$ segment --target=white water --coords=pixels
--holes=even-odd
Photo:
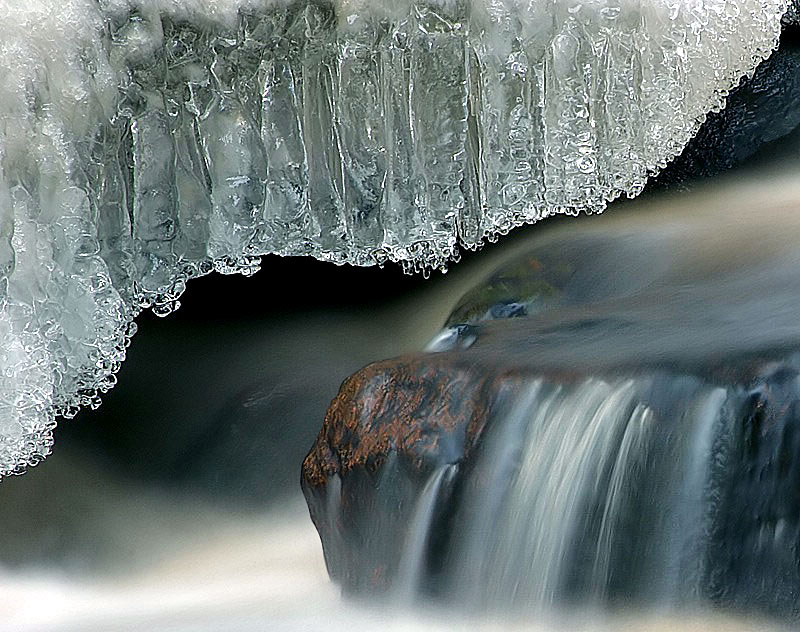
[[[527,630],[531,632],[733,632],[781,630],[759,620],[735,619],[711,612],[691,611],[668,614],[624,613],[612,615],[589,611],[558,615],[542,613],[533,618],[510,615],[471,615],[468,619],[463,612],[348,602],[339,597],[337,588],[328,581],[317,535],[306,516],[300,497],[278,514],[234,518],[218,516],[216,525],[192,529],[189,516],[182,517],[182,528],[192,536],[182,552],[166,554],[146,570],[109,577],[72,576],[43,570],[20,573],[0,572],[0,629],[4,632],[167,632],[250,632],[263,629],[272,632],[309,632],[328,629],[379,629],[394,632]],[[132,519],[129,535],[136,538],[143,526]],[[165,505],[160,507],[162,515],[169,512]]]
[[[457,466],[453,464],[448,464],[437,469],[432,473],[419,496],[414,514],[410,522],[397,579],[393,584],[393,597],[399,603],[412,604],[419,593],[421,580],[423,576],[430,533],[434,512],[437,506],[442,486],[447,484],[454,474]]]
[[[615,616],[593,612],[541,613],[533,617],[506,613],[466,615],[385,608],[383,604],[366,605],[342,600],[326,575],[318,539],[299,497],[273,513],[238,515],[185,499],[154,497],[149,489],[110,485],[108,494],[99,494],[95,483],[112,479],[108,471],[90,470],[83,476],[68,468],[59,469],[55,458],[21,478],[4,482],[27,490],[3,506],[31,512],[29,532],[47,526],[56,530],[55,539],[61,537],[57,509],[63,496],[62,512],[81,518],[80,529],[91,533],[100,548],[108,537],[112,548],[126,550],[110,574],[81,569],[63,570],[44,564],[0,571],[0,631],[105,631],[112,625],[119,630],[260,630],[293,631],[345,628],[400,630],[611,630],[626,632],[679,630],[732,632],[772,629],[767,623],[704,612],[651,613],[623,612]],[[787,243],[795,243],[797,215],[785,212],[798,198],[798,178],[794,174],[783,182],[765,178],[757,185],[739,183],[722,194],[719,190],[662,203],[661,211],[676,219],[663,230],[687,227],[710,247],[706,258],[687,258],[687,268],[703,271],[720,265],[722,257],[746,265]],[[639,466],[634,446],[646,440],[650,424],[647,409],[634,407],[629,419],[615,421],[623,432],[620,453],[607,459],[615,481],[606,497],[604,515],[608,515],[596,568],[601,569],[617,543],[613,517],[627,501],[614,490],[625,485],[621,480],[637,476]],[[410,346],[419,345],[446,316],[448,297],[441,304],[431,298],[424,311],[414,304],[408,312],[371,319],[376,330],[392,331],[392,317]],[[699,489],[706,474],[704,456],[719,394],[712,390],[688,425],[689,435],[698,442],[685,456],[692,489]],[[510,436],[519,432],[533,401],[543,401],[542,383],[533,383],[510,414]],[[501,479],[507,460],[522,452],[522,444],[504,439],[497,442],[506,449],[494,464]],[[625,399],[623,384],[584,386],[587,396],[601,392]],[[617,220],[610,217],[588,221],[587,227],[636,226],[630,215]],[[764,222],[780,227],[772,242],[764,238]],[[235,380],[227,367],[217,361],[211,369]],[[326,334],[338,339],[347,338],[342,329],[332,326]],[[320,327],[307,336],[315,346],[324,333]],[[718,223],[719,217],[731,212],[737,220],[727,225]],[[397,348],[381,348],[379,356],[399,352]],[[653,217],[644,216],[640,225],[653,224]],[[646,203],[633,207],[647,215]],[[559,534],[547,535],[557,544]],[[358,320],[359,332],[367,325]],[[282,333],[294,345],[298,341]]]

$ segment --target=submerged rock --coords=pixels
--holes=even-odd
[[[558,230],[507,263],[463,299],[447,323],[470,333],[472,343],[370,365],[347,380],[331,406],[319,437],[303,465],[303,487],[331,575],[349,591],[379,590],[399,598],[425,594],[475,607],[537,609],[574,601],[602,604],[717,605],[793,619],[800,616],[800,369],[800,281],[796,272],[800,254],[800,225],[791,206],[765,212],[773,224],[767,228],[719,200],[720,210],[734,228],[721,229],[714,212],[650,227],[646,215],[617,232],[598,219],[578,233]],[[534,305],[524,316],[491,308],[497,303]]]
[[[573,263],[558,253],[542,253],[541,256],[522,257],[494,272],[491,277],[467,293],[459,302],[447,320],[446,326],[450,327],[487,320],[518,317],[532,315],[550,306],[558,304],[562,296],[562,287],[574,272]]]

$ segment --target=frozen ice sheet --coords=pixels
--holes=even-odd
[[[189,278],[211,271],[253,273],[262,254],[309,255],[339,263],[369,265],[395,261],[410,270],[433,269],[518,225],[557,213],[598,212],[614,197],[634,194],[685,145],[709,112],[722,107],[727,93],[776,47],[787,0],[447,0],[380,2],[361,0],[64,0],[60,2],[0,0],[0,377],[0,476],[22,470],[50,452],[55,418],[98,403],[98,393],[111,388],[141,308],[170,313]]]

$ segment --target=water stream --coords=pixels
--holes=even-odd
[[[779,174],[760,172],[751,181],[739,178],[678,196],[645,198],[602,218],[584,218],[520,236],[396,302],[337,309],[307,307],[304,319],[243,322],[224,330],[213,324],[176,320],[175,329],[150,337],[145,325],[122,387],[109,394],[104,422],[141,428],[125,446],[77,433],[54,456],[24,476],[2,482],[0,500],[6,512],[0,526],[0,630],[305,630],[351,628],[398,630],[767,630],[782,625],[759,611],[751,614],[716,610],[727,598],[756,599],[772,577],[796,574],[790,553],[797,544],[797,514],[791,501],[798,460],[780,456],[797,445],[791,403],[800,388],[791,356],[738,391],[685,370],[731,349],[777,348],[797,339],[799,219],[794,210],[800,197],[796,168],[790,165]],[[299,458],[281,466],[283,453],[308,450],[341,379],[369,361],[419,349],[434,337],[460,295],[501,261],[540,243],[563,243],[601,232],[640,246],[641,257],[622,260],[609,283],[616,296],[590,308],[576,304],[543,319],[535,360],[549,368],[509,393],[470,470],[451,463],[430,473],[406,518],[409,538],[387,544],[404,552],[393,598],[343,598],[328,578],[319,541],[297,490]],[[459,486],[461,497],[448,545],[435,561],[428,557],[443,505],[452,502]],[[285,469],[286,493],[267,502],[256,493],[270,463]],[[757,446],[743,444],[743,428],[767,406],[773,423]],[[626,357],[648,365],[648,371],[614,375],[608,365]],[[562,382],[549,376],[557,362],[585,369],[582,378]],[[766,468],[754,480],[736,455],[749,449]],[[205,410],[200,396],[212,388],[231,407]],[[205,433],[222,419],[235,419],[238,435]],[[160,412],[134,413],[133,403],[157,396]],[[330,486],[331,516],[340,511],[341,481]],[[703,315],[692,330],[680,326],[675,314]],[[209,448],[193,460],[176,447],[185,443]],[[127,466],[122,456],[148,463],[148,477]],[[274,390],[242,392],[242,384],[265,381]],[[308,407],[282,408],[280,392]],[[588,293],[598,282],[588,273],[578,285]],[[178,485],[168,463],[178,463],[185,476]],[[367,546],[383,546],[378,528]],[[614,260],[614,250],[589,255]],[[678,245],[665,256],[664,239]],[[634,325],[620,329],[619,313]],[[797,603],[797,594],[787,594],[782,603]],[[497,329],[484,329],[490,344]]]

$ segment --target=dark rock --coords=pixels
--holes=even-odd
[[[456,463],[469,457],[495,403],[502,377],[468,364],[452,367],[448,361],[431,363],[424,355],[372,364],[346,380],[330,407],[317,441],[303,463],[302,484],[313,521],[320,533],[330,575],[348,588],[387,587],[398,571],[401,547],[384,547],[387,541],[403,542],[407,534],[415,501],[426,478],[432,470],[446,463]]]
[[[560,388],[571,388],[589,379],[620,380],[620,374],[547,373],[512,367],[490,355],[466,360],[460,352],[402,358],[370,365],[347,380],[331,406],[319,437],[303,465],[302,485],[313,521],[319,531],[330,575],[348,591],[390,592],[406,582],[402,570],[409,540],[413,540],[419,501],[433,472],[449,464],[455,473],[439,493],[425,540],[423,586],[431,581],[426,590],[451,594],[456,576],[461,542],[470,531],[463,521],[472,499],[493,494],[485,462],[489,443],[508,421],[509,411],[535,378]],[[650,368],[627,374],[634,381],[654,384],[640,401],[656,414],[650,455],[658,465],[660,451],[669,454],[673,420],[686,415],[687,404],[698,390],[722,384],[729,394],[727,408],[735,434],[728,455],[719,457],[714,475],[719,496],[710,517],[713,532],[702,582],[703,596],[718,605],[759,611],[783,617],[800,617],[795,591],[800,585],[800,400],[800,372],[792,362],[743,357],[709,369],[704,376],[669,373]],[[615,561],[616,577],[608,586],[609,598],[629,600],[653,581],[645,565],[640,567],[626,556]],[[648,482],[641,490],[642,506],[631,510],[632,515],[650,516],[657,512],[652,505],[667,501],[666,490]],[[646,522],[626,527],[633,531],[627,547],[646,560],[654,545],[639,535],[659,528]],[[593,593],[584,568],[576,567],[564,589],[578,596]],[[589,535],[596,527],[598,510],[587,510]],[[576,557],[592,556],[592,548],[582,550],[581,538],[575,543]],[[653,473],[641,476],[647,481],[660,479]],[[644,591],[635,598],[648,600]]]
[[[768,366],[751,383],[737,419],[736,436],[730,455],[730,471],[722,488],[708,563],[718,572],[711,574],[708,589],[713,600],[722,604],[756,604],[773,613],[788,613],[796,617],[800,616],[798,593],[800,586],[800,459],[800,382],[797,370],[779,362]],[[775,587],[779,584],[794,588]]]
[[[797,146],[800,121],[800,38],[794,29],[784,33],[780,48],[767,60],[758,67],[753,77],[747,79],[730,94],[725,110],[710,114],[704,124],[682,153],[654,180],[647,186],[650,191],[683,186],[691,182],[711,177],[745,164],[769,163]],[[796,25],[799,10],[796,2],[787,17]]]
[[[444,345],[441,352],[415,355],[370,365],[347,380],[329,410],[322,429],[303,465],[302,485],[331,576],[349,591],[397,591],[409,585],[408,566],[418,568],[413,589],[477,604],[603,599],[609,603],[695,600],[787,618],[800,618],[800,364],[800,279],[796,273],[799,229],[776,216],[768,231],[778,231],[786,247],[760,239],[758,218],[737,234],[759,247],[742,260],[735,240],[726,241],[726,260],[709,245],[709,235],[720,236],[718,225],[698,219],[664,229],[628,222],[624,231],[610,231],[597,219],[588,230],[555,233],[504,266],[464,297],[449,320],[457,337],[471,337],[470,345]],[[596,462],[569,502],[559,505],[563,490],[548,497],[547,516],[529,516],[530,506],[508,507],[524,464],[547,457],[550,446],[563,464],[565,444],[574,446],[575,469]],[[524,560],[538,558],[524,548],[538,519],[570,535],[555,559],[559,576],[539,592],[524,585],[532,578]],[[563,415],[564,441],[555,427],[530,444],[537,409]],[[592,418],[616,412],[606,439],[596,442]],[[494,306],[533,305],[524,316]],[[598,579],[598,543],[604,542],[604,574]],[[522,522],[516,542],[508,525],[515,515]],[[615,530],[603,531],[607,513],[614,509]],[[607,393],[601,407],[586,404],[598,392]],[[613,479],[625,474],[623,492],[614,492]],[[565,490],[580,477],[570,468]],[[587,424],[572,425],[583,414]]]

